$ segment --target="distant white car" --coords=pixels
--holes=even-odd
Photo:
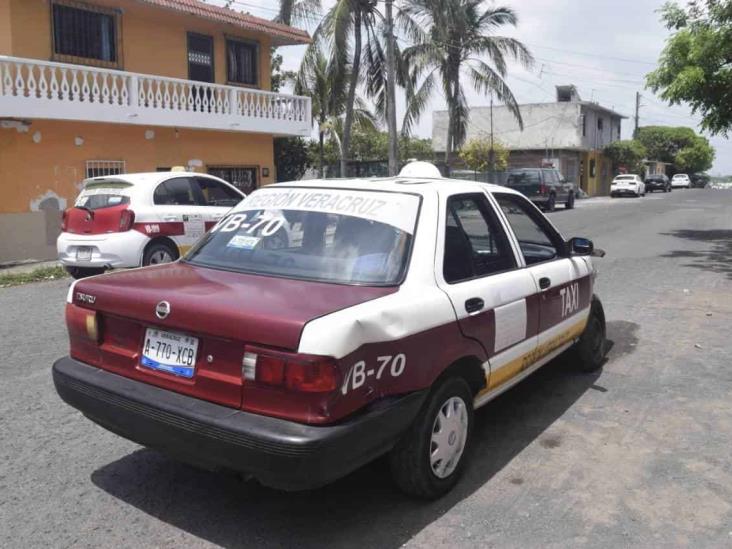
[[[671,184],[672,188],[684,188],[688,189],[691,188],[691,182],[690,177],[686,174],[677,174],[672,177]]]
[[[646,193],[645,184],[640,176],[635,174],[623,174],[615,177],[611,184],[610,195],[613,198],[626,195],[640,197],[645,196]]]
[[[194,244],[234,206],[246,197],[243,192],[221,179],[203,174],[184,172],[153,172],[92,178],[84,181],[84,187],[73,206],[64,212],[61,233],[57,240],[58,259],[72,276],[78,278],[101,273],[108,269],[144,266],[174,261]]]

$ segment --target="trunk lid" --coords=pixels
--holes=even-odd
[[[74,291],[74,305],[96,310],[101,328],[100,367],[127,377],[214,402],[233,407],[241,406],[242,380],[241,370],[245,344],[249,343],[291,351],[297,350],[302,330],[308,321],[323,315],[395,292],[397,287],[350,286],[226,272],[180,262],[96,277],[78,282]],[[190,379],[150,369],[140,364],[143,343],[148,328],[184,334],[198,339],[198,349],[195,361],[195,375]],[[162,300],[170,304],[170,314],[162,320],[156,316],[156,307]],[[78,301],[80,295],[84,296],[84,302]]]
[[[71,208],[65,212],[65,232],[76,234],[102,234],[119,232],[122,219],[123,212],[128,209],[129,204],[120,204],[120,205],[98,209],[94,210],[76,207]]]

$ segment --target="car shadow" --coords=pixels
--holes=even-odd
[[[330,485],[317,490],[292,493],[275,491],[230,475],[200,470],[178,462],[152,450],[140,449],[93,472],[90,479],[100,489],[147,514],[200,538],[224,547],[256,546],[271,547],[312,547],[319,546],[398,547],[477,490],[504,482],[518,483],[520,479],[498,480],[495,476],[530,444],[538,439],[543,451],[554,451],[562,442],[556,437],[544,436],[545,431],[589,389],[607,392],[596,383],[602,370],[588,374],[578,373],[570,354],[565,353],[510,390],[476,412],[472,454],[463,477],[454,490],[440,500],[431,502],[409,498],[397,490],[390,480],[387,461],[382,458]],[[637,340],[632,326],[621,326],[611,322],[608,326],[609,361],[633,349]]]
[[[682,239],[705,243],[709,245],[705,250],[675,250],[661,256],[665,258],[686,259],[692,260],[684,266],[726,275],[728,279],[732,279],[732,230],[714,229],[716,230],[677,230],[670,233],[660,233],[665,236],[671,236]]]

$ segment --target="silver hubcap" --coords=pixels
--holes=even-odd
[[[173,259],[171,255],[168,251],[160,250],[153,253],[150,257],[150,264],[158,264],[172,262]]]
[[[464,450],[468,431],[468,415],[466,405],[460,397],[451,397],[440,407],[433,424],[430,448],[430,462],[433,473],[439,478],[445,478],[449,476],[455,471]]]

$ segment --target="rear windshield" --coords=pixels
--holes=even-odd
[[[507,180],[507,185],[516,184],[540,184],[540,176],[538,171],[531,170],[533,171],[515,172],[509,173]]]
[[[631,175],[627,175],[623,176],[618,176],[614,179],[617,181],[626,181],[635,180],[635,176]]]
[[[416,224],[420,201],[419,197],[412,194],[306,188],[275,188],[257,190],[246,198],[239,206],[213,228],[185,258],[193,264],[242,272],[346,284],[397,285],[405,274]]]
[[[105,186],[93,185],[88,185],[80,194],[75,202],[75,207],[93,211],[100,209],[117,206],[130,203],[129,188],[130,184],[120,184],[118,185],[110,184]]]

